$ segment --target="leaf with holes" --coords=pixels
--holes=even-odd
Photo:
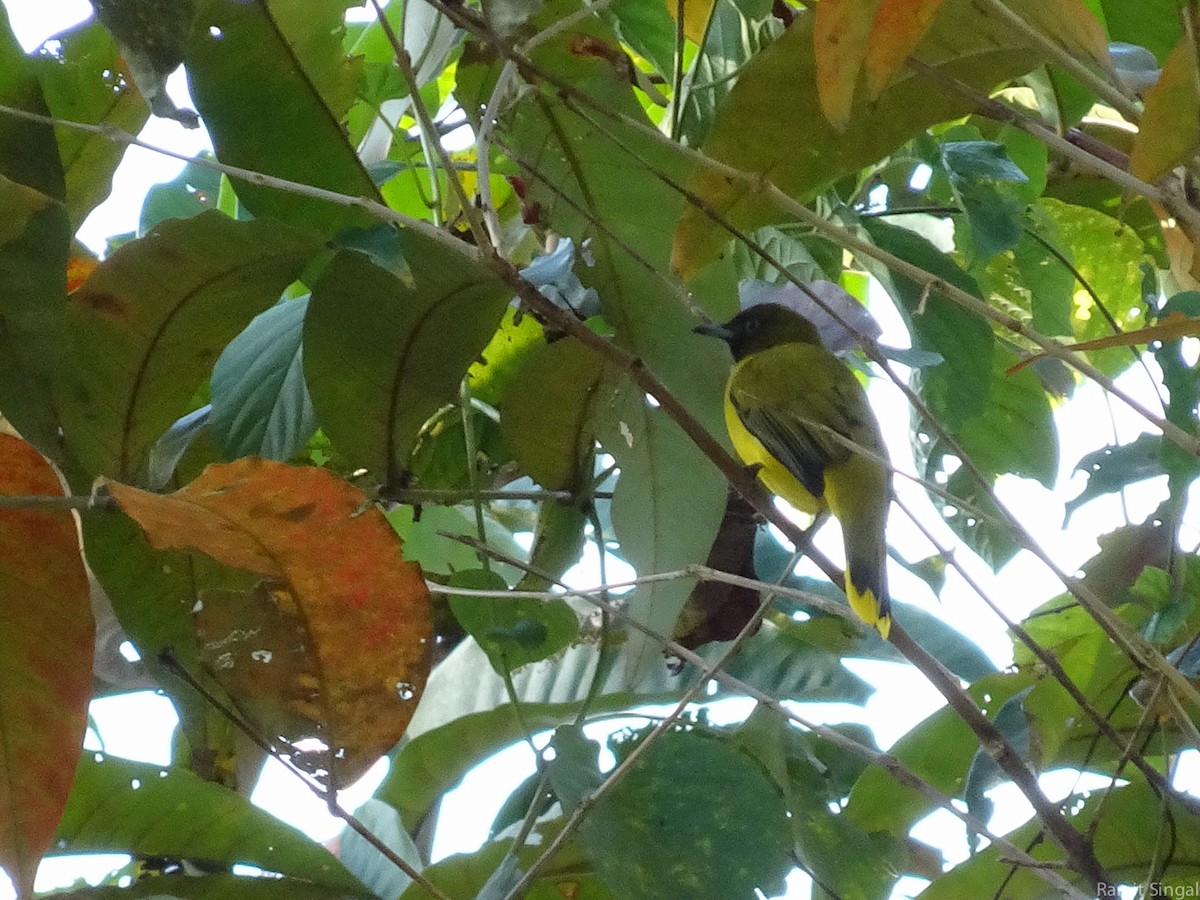
[[[88,703],[91,697],[94,630],[89,600],[89,588],[72,515],[68,510],[0,509],[0,674],[0,865],[7,869],[22,895],[31,896],[34,873],[52,838],[71,788],[72,766],[62,764],[78,755],[85,729]],[[0,494],[62,496],[61,485],[53,469],[31,446],[10,435],[0,434]]]
[[[197,860],[229,867],[242,862],[341,892],[339,896],[370,896],[367,890],[337,859],[298,830],[253,805],[246,796],[206,780],[183,768],[170,768],[88,752],[79,763],[71,798],[56,836],[56,850],[71,854],[125,852],[144,858],[157,856]],[[224,896],[245,896],[231,891]]]
[[[157,549],[195,549],[224,564],[265,576],[258,587],[248,592],[201,595],[213,605],[200,610],[198,626],[212,673],[261,727],[293,744],[314,737],[322,748],[311,768],[327,771],[334,786],[350,784],[400,739],[429,673],[430,597],[418,567],[402,558],[399,539],[379,511],[357,490],[327,471],[249,459],[211,467],[184,489],[163,497],[111,482],[109,489],[124,511],[137,521]]]

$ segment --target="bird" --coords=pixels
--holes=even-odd
[[[891,497],[890,470],[881,432],[862,387],[852,372],[822,344],[817,328],[803,316],[778,303],[762,303],[745,308],[726,323],[701,324],[695,332],[722,340],[729,346],[734,362],[724,390],[724,418],[731,442],[741,461],[757,469],[757,476],[767,489],[801,511],[814,515],[828,510],[841,524],[846,556],[845,589],[852,610],[886,640],[892,624],[886,573],[886,519]]]

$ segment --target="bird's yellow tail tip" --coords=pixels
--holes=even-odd
[[[847,578],[847,595],[852,609],[864,622],[876,628],[883,639],[887,640],[890,634],[891,620],[890,611],[884,604],[880,604],[873,591],[869,590],[858,593]]]

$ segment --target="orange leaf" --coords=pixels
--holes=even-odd
[[[875,16],[865,62],[865,72],[867,77],[868,99],[876,100],[909,57],[929,28],[943,0],[883,0]]]
[[[1141,345],[1157,341],[1174,340],[1190,336],[1200,336],[1200,319],[1187,316],[1177,311],[1173,311],[1154,325],[1093,340],[1065,345],[1065,349],[1073,351],[1084,351]],[[1010,375],[1047,356],[1044,352],[1031,355],[1006,371]]]
[[[1200,85],[1198,81],[1197,55],[1194,43],[1185,35],[1167,57],[1159,81],[1146,93],[1145,107],[1130,159],[1130,170],[1136,177],[1152,183],[1173,168],[1186,162],[1195,152],[1200,141]]]
[[[813,30],[813,48],[816,71],[816,87],[821,108],[829,122],[840,128],[848,121],[858,78],[866,56],[875,14],[882,0],[824,0],[816,7]]]
[[[293,745],[315,737],[320,748],[314,768],[326,771],[334,787],[343,787],[357,778],[401,738],[428,675],[431,626],[429,594],[418,566],[401,558],[401,541],[376,507],[359,491],[327,471],[247,458],[230,464],[210,466],[191,484],[169,496],[155,495],[114,482],[107,487],[120,505],[144,530],[151,544],[158,549],[197,550],[224,564],[258,573],[266,578],[251,592],[210,591],[202,594],[197,623],[205,657],[216,678],[269,739],[282,738]]]
[[[67,267],[67,293],[72,293],[84,284],[93,271],[98,267],[99,263],[94,257],[80,253],[72,253],[68,260]]]
[[[86,725],[87,706],[91,697],[94,629],[89,600],[89,587],[74,519],[68,510],[0,509],[0,864],[9,871],[21,896],[30,896],[37,864],[49,846],[67,800]],[[56,472],[31,446],[10,435],[0,434],[0,495],[63,495]]]

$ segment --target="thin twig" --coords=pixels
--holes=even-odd
[[[1124,758],[1132,762],[1157,789],[1170,795],[1200,815],[1200,801],[1181,793],[1138,752],[1134,750],[1132,741],[1125,741],[1108,719],[1095,707],[1067,673],[1057,658],[1034,639],[1022,625],[1009,617],[954,555],[941,544],[921,520],[897,497],[897,504],[941,556],[957,571],[964,581],[1001,621],[1017,640],[1026,646],[1096,726],[1099,733],[1109,740]]]
[[[1126,190],[1143,196],[1164,206],[1181,222],[1185,222],[1194,229],[1200,229],[1200,212],[1171,192],[1142,180],[1106,160],[1089,153],[1027,115],[946,74],[938,68],[910,57],[908,66],[937,84],[959,95],[973,104],[977,113],[987,118],[1007,124],[1026,132],[1081,167],[1109,180]]]
[[[454,900],[439,889],[339,803],[334,789],[316,782],[281,753],[280,749],[263,737],[257,728],[216,696],[187,669],[170,648],[164,648],[159,654],[159,661],[170,671],[191,687],[212,707],[248,738],[257,748],[276,760],[288,771],[296,777],[325,804],[331,813],[360,835],[390,862],[438,900]]]
[[[420,88],[410,55],[392,28],[378,0],[371,0],[378,21],[393,50],[395,60],[409,91],[413,109],[425,140],[432,148],[439,160],[449,185],[459,203],[462,214],[468,224],[478,246],[485,246],[489,239],[489,233],[478,210],[467,196],[448,152],[440,140],[436,127],[420,93]]]
[[[1052,61],[1073,75],[1131,123],[1136,124],[1140,117],[1140,111],[1136,103],[1123,93],[1122,89],[1101,77],[1091,68],[1071,54],[1042,31],[1031,24],[1001,0],[979,0],[986,8],[999,16],[1011,27],[1029,40],[1050,57]]]
[[[957,817],[972,832],[978,834],[1037,873],[1066,896],[1081,898],[1087,897],[1055,871],[1043,871],[1043,867],[1025,852],[1000,837],[989,832],[985,823],[961,808],[961,804],[942,792],[914,773],[895,757],[858,742],[837,730],[812,722],[784,705],[780,700],[728,673],[723,667],[713,670],[711,678],[726,688],[749,697],[783,718],[827,740],[839,748],[886,771],[901,784],[914,790],[926,799]],[[708,661],[694,651],[639,621],[619,604],[604,600],[600,591],[583,593],[572,593],[653,640],[671,654],[702,671],[708,666]],[[535,569],[488,546],[487,551],[499,560],[537,574]],[[789,589],[773,587],[762,582],[753,582],[751,586],[773,590],[782,596],[791,593]],[[709,570],[714,577],[727,575]],[[615,589],[627,583],[609,585]]]

